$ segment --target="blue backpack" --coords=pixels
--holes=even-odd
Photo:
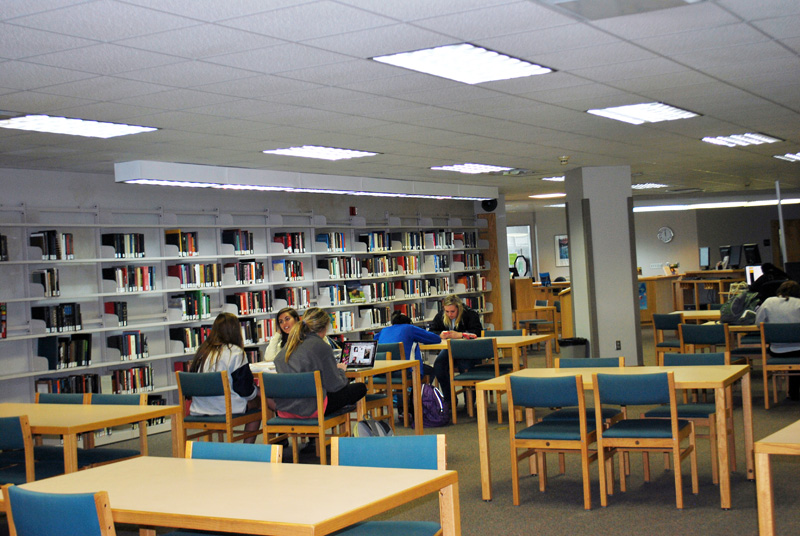
[[[450,424],[451,417],[450,406],[439,389],[434,387],[429,384],[423,384],[421,394],[422,411],[424,428],[433,427],[441,427]]]

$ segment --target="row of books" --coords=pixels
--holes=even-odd
[[[4,339],[7,338],[7,303],[4,302],[0,302],[0,338]]]
[[[248,255],[255,254],[253,233],[246,230],[238,229],[224,229],[221,233],[221,239],[223,243],[229,244],[233,245],[235,254]]]
[[[348,303],[347,298],[347,291],[344,285],[331,285],[329,286],[321,286],[319,289],[319,297],[327,299],[327,304],[334,306]],[[326,303],[325,300],[321,300],[320,303]],[[362,298],[360,301],[364,301]]]
[[[123,301],[112,301],[104,303],[104,310],[106,314],[118,316],[118,326],[122,327],[127,326],[128,320],[128,309],[127,302]]]
[[[485,310],[486,306],[485,297],[483,296],[478,296],[476,297],[467,297],[463,298],[464,305],[469,308],[475,310],[480,311]]]
[[[268,313],[273,310],[273,299],[270,291],[264,290],[259,291],[239,292],[226,296],[226,302],[237,306],[238,315],[246,315]]]
[[[399,268],[398,257],[382,255],[364,259],[362,264],[368,273],[374,276],[382,276],[395,275],[399,273]]]
[[[359,316],[362,320],[366,319],[366,325],[370,327],[383,327],[389,325],[392,309],[388,307],[379,307],[359,308]]]
[[[144,365],[123,369],[112,370],[109,376],[100,380],[107,383],[103,387],[102,392],[109,392],[106,387],[110,388],[110,392],[116,394],[134,394],[152,391],[155,387],[152,365]],[[106,378],[111,378],[109,382]]]
[[[140,233],[110,233],[101,235],[101,245],[113,247],[115,254],[115,258],[141,258],[145,256],[145,243],[144,234]]]
[[[29,242],[30,246],[39,248],[42,252],[41,256],[42,260],[69,260],[74,259],[74,242],[72,233],[61,233],[56,230],[45,230],[41,231],[32,232],[29,237]]]
[[[374,232],[360,233],[357,240],[367,245],[367,251],[386,251],[391,250],[391,242],[389,233],[384,231],[372,231]]]
[[[448,272],[450,271],[450,260],[448,255],[438,255],[438,254],[427,257],[431,259],[433,266],[433,271],[437,273]]]
[[[272,261],[272,266],[273,272],[284,273],[285,280],[290,281],[304,280],[304,265],[302,261],[296,260],[283,259]]]
[[[0,233],[0,262],[7,261],[9,260],[8,249],[8,240],[6,235]]]
[[[195,288],[221,286],[222,282],[222,271],[221,264],[217,263],[210,263],[206,264],[198,263],[183,263],[175,265],[171,265],[167,267],[167,276],[179,278],[180,288]]]
[[[335,332],[343,332],[352,331],[356,326],[354,313],[351,311],[334,311],[329,313],[331,320],[331,329]]]
[[[171,340],[178,341],[183,344],[185,353],[195,352],[209,334],[211,330],[211,326],[201,326],[197,327],[187,327],[169,328],[169,336]]]
[[[36,380],[35,385],[36,393],[101,393],[100,376],[95,373],[86,374],[72,375],[64,377],[52,378],[40,378]]]
[[[72,303],[66,303],[50,306],[39,306],[31,308],[31,318],[35,320],[42,320],[45,324],[45,333],[58,333],[72,331],[80,331],[82,328],[82,320],[80,303]]]
[[[71,368],[79,366],[87,366],[91,364],[91,357],[92,343],[90,334],[76,334],[65,337],[45,337],[38,340],[38,356],[45,357],[48,361],[48,369],[53,370]]]
[[[487,282],[486,278],[476,274],[471,275],[462,275],[457,277],[456,282],[464,285],[467,291],[483,291],[487,290]]]
[[[459,262],[463,263],[466,269],[482,269],[484,265],[484,258],[483,254],[479,253],[469,253],[465,254],[457,253],[453,255],[453,262]]]
[[[402,304],[396,304],[393,310],[398,311],[412,319],[412,321],[424,321],[425,309],[422,304],[414,303],[404,303]]]
[[[346,242],[345,233],[339,232],[331,232],[327,233],[318,233],[315,238],[315,242],[325,244],[327,251],[336,252],[342,252],[346,251]]]
[[[57,268],[47,268],[45,269],[39,269],[31,271],[31,279],[32,283],[42,285],[45,297],[56,297],[60,296],[59,272]]]
[[[310,306],[310,302],[311,294],[308,288],[288,287],[275,290],[275,298],[285,300],[287,304],[287,306],[297,308],[306,308]]]
[[[425,249],[452,249],[454,246],[454,232],[447,230],[438,230],[434,231],[424,231],[424,239]]]
[[[248,363],[257,363],[261,361],[261,350],[258,348],[244,348],[244,355]]]
[[[465,248],[478,248],[478,233],[473,231],[471,232],[454,232],[454,240],[462,242]]]
[[[174,295],[170,295],[168,305],[171,309],[179,310],[181,315],[181,320],[202,320],[211,318],[211,297],[200,291],[190,291],[182,294]]]
[[[274,333],[274,319],[240,319],[240,323],[244,344],[253,344],[262,343],[268,341]]]
[[[225,264],[225,268],[233,271],[237,284],[256,284],[263,283],[265,279],[265,274],[264,263],[253,260],[243,260],[236,263],[229,263]]]
[[[280,232],[273,235],[273,242],[282,244],[285,253],[306,253],[305,233],[301,232]]]
[[[127,292],[132,292],[151,291],[156,289],[156,266],[130,266],[122,266],[106,268],[102,268],[102,275],[103,279],[116,282],[116,292],[120,293]]]
[[[112,335],[107,337],[107,347],[117,349],[120,353],[120,359],[123,361],[141,359],[149,357],[147,339],[146,335],[137,330],[124,331],[121,335]]]
[[[165,230],[165,243],[168,245],[172,245],[178,247],[178,256],[194,256],[199,255],[199,250],[197,232],[193,231],[184,232],[179,229],[172,229],[168,230]]]
[[[363,277],[362,271],[363,267],[362,259],[355,257],[332,257],[317,260],[317,267],[328,271],[330,278],[334,279],[345,278],[358,278]]]

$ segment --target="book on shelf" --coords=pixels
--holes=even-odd
[[[50,306],[40,306],[31,308],[31,318],[34,320],[40,320],[45,323],[45,333],[57,333],[71,331],[80,331],[82,328],[82,319],[79,303],[66,303]]]
[[[33,270],[31,273],[31,279],[32,283],[41,285],[43,288],[45,297],[55,297],[60,296],[59,273],[57,268],[46,268],[48,269]]]
[[[56,370],[76,367],[81,366],[87,366],[91,364],[91,334],[74,334],[67,337],[45,337],[38,339],[38,346],[37,351],[38,355],[47,359],[49,370]]]
[[[120,353],[120,360],[126,361],[147,358],[149,354],[147,341],[147,337],[138,330],[126,331],[119,335],[112,335],[107,337],[107,347],[117,349]]]
[[[191,360],[179,360],[174,362],[173,363],[173,370],[177,372],[189,372],[191,365]]]
[[[278,232],[273,235],[273,241],[277,243],[282,243],[285,253],[306,253],[305,237],[305,233],[301,232]]]
[[[165,244],[176,246],[178,249],[178,256],[195,256],[199,254],[198,247],[197,232],[195,231],[184,232],[179,229],[170,229],[165,231]]]
[[[101,385],[101,379],[98,374],[90,373],[92,374],[71,375],[66,377],[52,378],[40,378],[35,381],[35,392],[40,393],[100,393]]]
[[[8,240],[6,235],[0,233],[0,262],[7,261],[9,260],[8,249]]]
[[[118,319],[118,326],[122,327],[127,326],[127,302],[123,301],[112,301],[104,303],[104,313],[111,315],[116,315]]]
[[[0,338],[4,339],[7,338],[7,303],[2,302],[0,305]]]
[[[105,233],[101,235],[101,244],[104,246],[109,246],[113,248],[115,253],[115,258],[141,258],[145,256],[144,247],[144,234],[140,233]]]
[[[347,294],[349,303],[357,304],[358,303],[365,303],[369,301],[368,296],[370,294],[370,290],[368,286],[366,287],[359,282],[355,281],[347,281],[346,286]]]
[[[235,254],[252,255],[254,252],[254,244],[253,233],[246,230],[238,229],[223,229],[221,232],[221,237],[222,243],[233,245]]]
[[[42,260],[69,260],[74,259],[74,243],[72,233],[60,233],[56,230],[33,231],[29,236],[29,245],[41,249],[41,254]]]

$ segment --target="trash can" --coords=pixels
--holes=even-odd
[[[577,337],[573,338],[559,339],[560,353],[561,358],[589,358],[589,347],[588,340],[584,338]]]

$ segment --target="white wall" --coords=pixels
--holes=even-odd
[[[566,213],[565,209],[553,208],[548,208],[540,210],[536,214],[536,235],[538,239],[539,272],[549,272],[551,276],[551,281],[560,276],[569,279],[570,275],[568,266],[564,267],[555,267],[555,236],[567,234],[567,226]],[[538,281],[538,274],[534,274],[535,277]]]
[[[636,260],[637,266],[642,268],[642,276],[649,276],[665,275],[660,265],[667,262],[672,263],[676,262],[680,263],[679,272],[699,270],[698,241],[698,228],[696,215],[697,211],[682,211],[680,212],[658,212],[634,213]],[[666,244],[657,238],[657,233],[660,228],[665,226],[671,228],[675,234],[672,241]],[[652,263],[658,263],[660,267],[650,268]],[[704,212],[715,212],[715,210],[708,210]]]

